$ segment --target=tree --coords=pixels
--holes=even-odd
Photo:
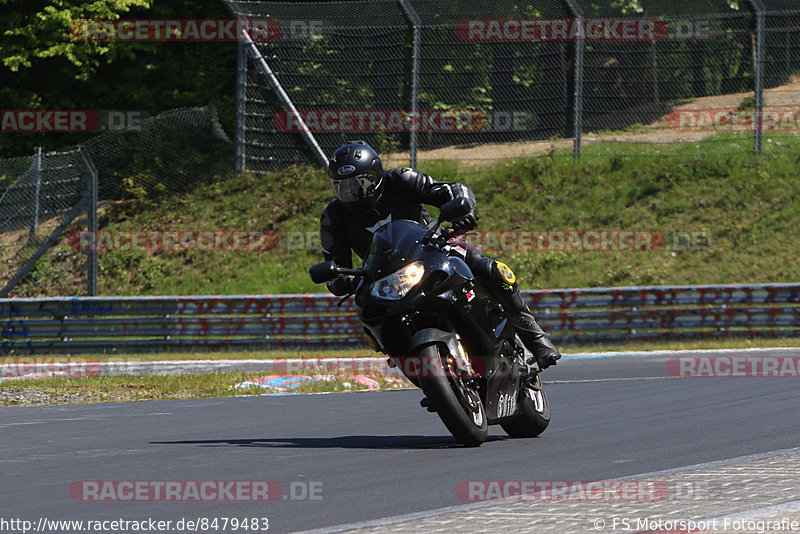
[[[155,115],[168,109],[212,104],[217,106],[222,124],[228,132],[232,132],[235,83],[236,45],[232,42],[187,42],[101,41],[76,38],[69,32],[76,21],[89,20],[209,18],[230,18],[230,14],[219,0],[45,0],[0,0],[4,15],[0,20],[0,106],[4,110],[55,109],[136,110]],[[0,158],[31,154],[34,146],[39,145],[48,150],[85,141],[89,133],[15,133],[0,136]]]
[[[78,39],[69,32],[76,21],[96,19],[117,19],[134,8],[150,8],[153,0],[101,0],[88,3],[78,0],[52,0],[46,3],[14,0],[0,0],[0,4],[4,6],[4,17],[0,23],[0,32],[5,38],[0,44],[0,57],[4,66],[12,72],[17,72],[21,69],[34,67],[36,59],[63,58],[75,68],[74,78],[85,80],[102,64],[112,61],[121,55],[130,57],[131,51],[127,43],[115,41],[95,41]]]

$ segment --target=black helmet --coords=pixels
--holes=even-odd
[[[328,174],[337,198],[351,211],[358,213],[366,211],[375,206],[383,191],[383,170],[381,161],[377,152],[364,141],[349,141],[336,150],[332,155],[329,162]]]

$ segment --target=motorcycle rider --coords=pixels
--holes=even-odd
[[[321,214],[321,242],[325,260],[347,268],[352,267],[352,250],[362,259],[367,255],[375,231],[392,220],[409,219],[430,227],[433,219],[421,204],[427,204],[439,207],[449,200],[460,197],[467,199],[472,209],[468,214],[450,221],[455,230],[467,231],[476,228],[478,217],[475,212],[476,202],[473,191],[459,182],[440,182],[421,172],[410,168],[398,168],[384,171],[378,153],[364,141],[347,141],[330,156],[328,172],[336,197]],[[561,355],[538,324],[521,296],[513,273],[507,266],[484,255],[476,247],[468,247],[465,260],[475,276],[512,316],[515,329],[522,341],[535,358],[541,369],[554,365]],[[325,284],[334,295],[345,295],[356,291],[357,279],[350,275],[341,275]]]

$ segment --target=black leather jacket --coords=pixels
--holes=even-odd
[[[474,210],[476,203],[474,193],[466,186],[457,182],[440,182],[421,172],[408,168],[398,168],[386,171],[383,176],[384,181],[383,192],[374,209],[362,214],[353,214],[338,200],[332,201],[322,213],[320,234],[323,253],[326,261],[333,260],[339,266],[352,267],[351,250],[363,259],[368,252],[374,231],[391,220],[408,219],[429,225],[433,220],[421,204],[429,204],[437,207],[454,198],[466,197]],[[332,283],[327,285],[331,289]]]

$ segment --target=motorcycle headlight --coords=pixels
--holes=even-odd
[[[417,261],[407,265],[401,269],[390,275],[373,282],[370,287],[370,294],[377,298],[389,300],[398,300],[404,297],[412,287],[416,285],[421,279],[424,273],[424,267],[422,261]]]

